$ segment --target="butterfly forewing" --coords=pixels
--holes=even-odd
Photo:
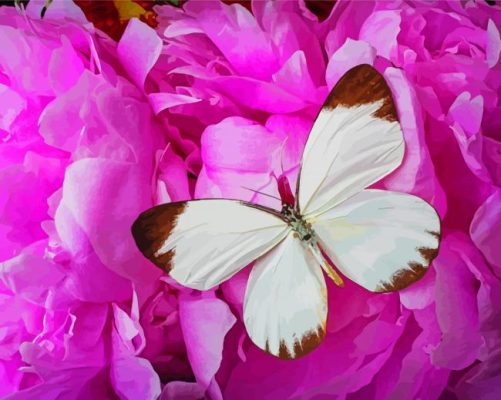
[[[404,152],[404,142],[396,111],[390,91],[383,77],[370,65],[360,65],[347,72],[334,87],[324,104],[313,126],[304,150],[296,195],[297,207],[303,215],[311,217],[322,213],[337,205],[388,174],[400,165]]]
[[[207,199],[166,204],[151,208],[140,215],[131,228],[138,247],[147,258],[170,274],[179,283],[192,288],[203,290],[212,288],[230,277],[241,269],[278,244],[287,234],[290,229],[277,212],[236,200]]]
[[[321,245],[339,270],[348,278],[369,290],[376,292],[385,292],[403,289],[423,276],[438,251],[440,232],[440,221],[433,207],[418,197],[406,194],[377,190],[364,190],[336,207],[321,215],[313,225]]]
[[[325,334],[325,328],[327,313],[327,292],[324,278],[317,262],[306,245],[289,233],[286,239],[266,254],[257,260],[251,272],[245,296],[244,313],[244,320],[247,331],[253,342],[259,347],[269,353],[284,359],[291,359],[305,355],[317,347],[321,342]]]

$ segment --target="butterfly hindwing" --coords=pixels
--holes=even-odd
[[[341,204],[318,217],[313,224],[321,245],[339,270],[348,278],[371,291],[378,292],[387,292],[403,289],[423,276],[438,252],[440,233],[440,221],[435,209],[422,199],[408,194],[377,190],[364,190]]]
[[[325,334],[325,328],[327,313],[327,293],[325,281],[320,267],[307,247],[290,232],[287,237],[278,245],[257,260],[251,272],[246,291],[244,307],[244,320],[247,331],[252,340],[257,346],[271,354],[284,359],[291,359],[305,355],[317,347],[321,342]]]
[[[312,216],[320,214],[335,206],[386,175],[399,166],[403,158],[404,150],[404,141],[391,93],[383,77],[370,65],[359,65],[346,73],[335,86],[324,104],[314,123],[304,150],[298,183],[296,199],[298,208],[304,216]]]
[[[228,278],[272,248],[285,237],[289,228],[276,212],[236,200],[208,199],[164,204],[150,209],[142,213],[132,226],[132,232],[138,247],[147,258],[170,274],[178,282],[189,287],[203,290],[212,288]]]

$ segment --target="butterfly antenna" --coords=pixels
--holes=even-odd
[[[249,190],[255,193],[256,193],[269,197],[276,199],[280,201],[281,201],[281,199],[272,195],[262,192],[252,189],[245,187],[242,186],[243,189]]]

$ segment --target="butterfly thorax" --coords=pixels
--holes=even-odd
[[[316,243],[316,234],[312,228],[310,223],[306,222],[300,214],[292,207],[288,204],[284,203],[282,207],[281,213],[283,217],[287,223],[294,231],[296,237],[303,241],[311,243]]]

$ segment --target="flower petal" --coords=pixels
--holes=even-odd
[[[113,387],[122,400],[134,400],[138,399],[155,400],[160,396],[161,390],[160,379],[148,360],[138,357],[129,357],[113,360],[110,371]]]
[[[236,320],[226,303],[216,298],[210,298],[192,299],[186,298],[180,300],[179,309],[184,338],[187,345],[188,356],[196,378],[198,383],[204,388],[208,388],[221,363],[224,338],[226,334],[234,324]]]
[[[147,25],[136,18],[131,18],[127,27],[121,38],[117,48],[118,55],[125,69],[137,86],[142,90],[146,77],[153,66],[156,62],[160,54],[162,46],[162,41],[154,30]]]

